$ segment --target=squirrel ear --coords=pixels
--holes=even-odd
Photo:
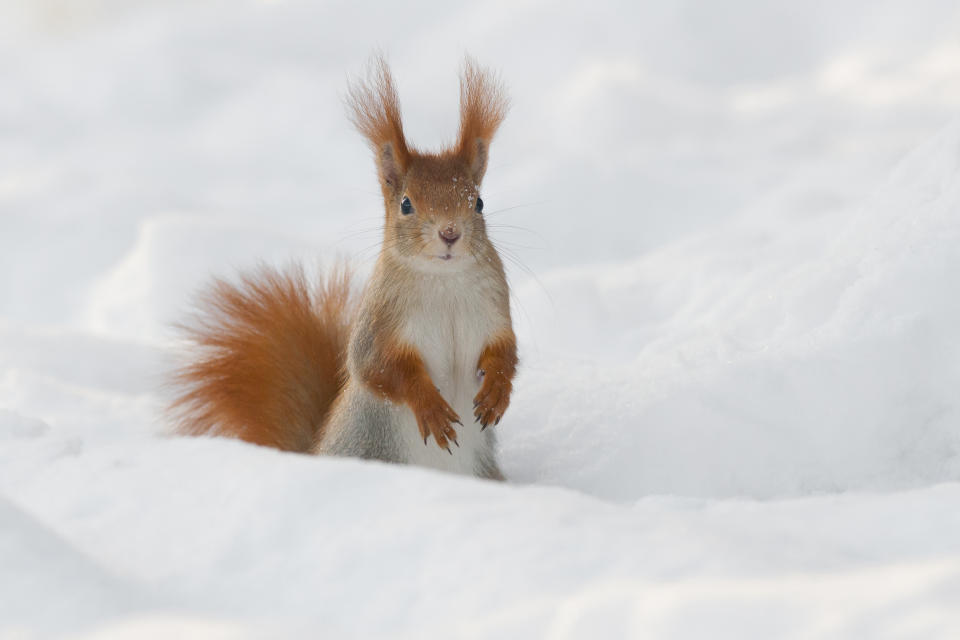
[[[508,107],[508,102],[501,82],[495,75],[478,67],[474,61],[468,57],[465,61],[460,81],[460,128],[458,138],[457,153],[465,163],[470,171],[475,182],[480,183],[486,170],[489,145],[496,131],[506,114]]]
[[[394,151],[393,143],[389,142],[385,142],[381,146],[376,158],[379,175],[384,187],[391,192],[398,192],[401,188],[405,171],[401,165]]]
[[[475,183],[479,184],[481,182],[486,170],[488,155],[489,141],[478,137],[475,141],[472,157],[468,156],[464,158],[466,160],[468,168]]]
[[[367,67],[366,77],[350,84],[346,105],[351,121],[367,140],[375,154],[378,170],[385,189],[398,190],[408,165],[410,153],[405,140],[398,97],[389,67],[381,54],[373,56]]]

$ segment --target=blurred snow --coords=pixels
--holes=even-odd
[[[0,10],[0,390],[0,636],[363,637],[954,638],[960,630],[960,302],[955,293],[960,256],[960,11],[953,2],[596,2],[589,9],[546,2],[372,3],[1,0]],[[456,69],[465,51],[503,72],[514,106],[495,144],[484,192],[492,232],[507,254],[523,363],[512,408],[500,426],[504,467],[513,484],[505,486],[371,463],[292,456],[228,441],[166,439],[160,407],[172,349],[169,323],[181,318],[198,284],[261,262],[323,264],[345,254],[368,270],[379,244],[379,198],[369,154],[341,112],[345,82],[377,45],[387,51],[398,79],[410,139],[427,148],[448,141],[456,129]]]

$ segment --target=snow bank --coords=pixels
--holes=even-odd
[[[731,630],[817,629],[835,615],[833,594],[845,594],[846,614],[835,622],[834,637],[847,637],[856,630],[886,632],[883,619],[936,631],[952,620],[952,610],[937,604],[958,596],[956,543],[960,521],[946,506],[960,499],[960,486],[948,485],[895,494],[830,496],[764,503],[746,499],[716,503],[690,498],[650,497],[623,508],[557,489],[513,487],[353,460],[315,459],[216,440],[150,441],[55,451],[52,439],[36,435],[12,444],[31,467],[4,458],[4,487],[51,529],[69,532],[71,545],[97,563],[96,569],[72,577],[67,549],[42,557],[27,519],[5,519],[18,537],[6,549],[11,560],[33,552],[38,562],[29,564],[64,603],[65,616],[48,622],[54,626],[112,617],[128,601],[103,598],[87,586],[72,594],[69,579],[107,583],[107,594],[122,590],[102,576],[120,578],[139,587],[122,591],[131,597],[153,596],[140,610],[160,619],[190,613],[211,621],[238,620],[258,628],[321,629],[328,633],[500,637],[551,628],[561,637],[588,635],[598,627],[630,634],[661,628],[665,637],[682,637],[726,620]],[[40,591],[17,600],[19,620],[42,620],[47,601]],[[909,603],[937,596],[920,610]]]
[[[519,479],[560,484],[612,499],[627,500],[654,493],[706,496],[748,495],[766,497],[814,492],[907,487],[960,479],[960,408],[955,390],[960,386],[960,300],[952,292],[952,280],[960,268],[960,123],[956,123],[901,163],[888,186],[858,210],[801,224],[746,218],[731,226],[625,264],[563,271],[542,279],[553,300],[532,308],[526,300],[545,300],[534,282],[521,290],[528,321],[524,343],[567,349],[530,356],[510,422],[524,429],[505,430],[508,472]]]

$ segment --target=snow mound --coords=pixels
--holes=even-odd
[[[36,629],[38,625],[55,629],[99,621],[104,617],[124,614],[145,603],[134,587],[111,575],[45,527],[0,496],[0,557],[4,570],[3,579],[0,583],[0,618],[6,631]],[[5,427],[8,419],[0,415],[0,427]]]
[[[526,344],[570,345],[560,365],[547,354],[534,354],[525,367],[504,439],[507,473],[520,480],[564,485],[610,499],[629,500],[650,494],[770,497],[818,492],[912,487],[960,478],[960,337],[960,299],[953,292],[953,280],[960,267],[960,129],[958,122],[902,162],[889,185],[862,208],[835,217],[771,228],[770,218],[742,219],[721,233],[706,235],[626,264],[554,273],[543,280],[554,302],[527,309]],[[540,301],[536,288],[528,284],[516,297]]]
[[[266,224],[247,224],[214,216],[192,216],[184,214],[170,214],[147,219],[140,225],[135,242],[127,253],[91,287],[83,317],[88,330],[103,334],[160,342],[171,334],[170,327],[177,312],[185,309],[184,291],[196,290],[208,282],[210,273],[225,264],[233,271],[248,269],[261,262],[283,264],[299,260],[308,262],[318,249],[287,234],[270,229]]]

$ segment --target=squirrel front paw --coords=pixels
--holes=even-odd
[[[480,390],[474,399],[474,410],[475,422],[482,424],[481,431],[485,429],[491,422],[497,425],[508,407],[512,390],[512,384],[509,378],[497,372],[485,372],[481,370],[480,373],[484,379]]]
[[[452,423],[462,424],[458,415],[449,405],[435,388],[432,394],[426,394],[426,398],[420,400],[414,410],[420,433],[424,440],[425,446],[431,434],[440,448],[445,449],[452,455],[448,442],[453,442],[458,448],[457,433],[452,426]]]

